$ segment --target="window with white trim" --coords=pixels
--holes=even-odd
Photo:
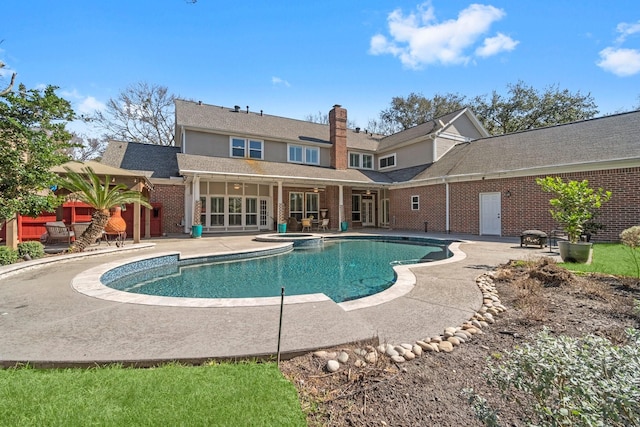
[[[350,152],[349,155],[349,168],[368,169],[373,169],[373,155],[369,154]]]
[[[320,162],[319,157],[319,148],[317,147],[306,146],[292,145],[288,145],[288,162],[297,163],[310,164],[315,165],[319,165]]]
[[[361,221],[361,195],[357,194],[353,194],[355,195],[352,195],[352,208],[351,213],[352,217],[352,221],[358,222]]]
[[[301,192],[290,192],[289,195],[289,216],[296,218],[299,222],[303,217],[303,210],[304,206],[303,202],[304,198],[304,194]]]
[[[237,137],[230,137],[230,156],[238,158],[246,158],[262,160],[263,158],[263,141],[259,140],[241,138]]]
[[[392,167],[396,165],[396,155],[395,153],[393,154],[388,156],[382,157],[379,158],[379,168],[382,169]]]
[[[419,210],[419,197],[418,195],[415,195],[411,196],[411,210]]]

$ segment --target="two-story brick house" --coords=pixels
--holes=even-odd
[[[335,231],[344,221],[350,228],[369,227],[422,230],[427,222],[430,231],[494,235],[517,235],[524,229],[535,228],[549,230],[555,227],[548,213],[548,194],[542,193],[535,184],[536,176],[559,175],[571,179],[586,179],[613,192],[614,197],[603,209],[599,220],[607,227],[598,237],[614,241],[622,229],[640,223],[640,111],[491,138],[470,110],[464,109],[390,136],[375,135],[363,129],[347,129],[347,110],[337,105],[330,111],[328,125],[274,116],[237,107],[231,108],[179,100],[176,104],[176,147],[165,147],[113,141],[108,148],[102,161],[114,166],[146,172],[155,186],[151,201],[162,204],[163,230],[168,233],[189,232],[196,200],[202,200],[201,220],[205,232],[260,231],[276,230],[276,223],[292,218],[319,217],[326,215]]]

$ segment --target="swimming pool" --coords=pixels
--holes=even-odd
[[[172,257],[143,265],[126,264],[108,271],[101,278],[102,283],[112,289],[138,294],[185,298],[258,298],[280,296],[281,287],[285,287],[286,295],[324,294],[338,303],[364,297],[381,292],[393,285],[395,280],[394,266],[441,260],[451,256],[448,241],[414,238],[387,238],[383,240],[379,238],[331,239],[316,247],[304,249],[274,251],[264,256],[247,258],[247,254],[235,256],[214,256],[182,260]]]

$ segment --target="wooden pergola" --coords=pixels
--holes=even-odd
[[[112,185],[123,184],[129,189],[140,192],[145,197],[149,198],[149,192],[153,187],[148,178],[141,172],[127,170],[110,166],[94,161],[79,162],[77,161],[71,161],[62,165],[54,167],[50,170],[60,175],[65,175],[67,172],[65,168],[77,173],[83,174],[83,169],[90,167],[98,176],[109,176]],[[17,248],[18,238],[17,218],[6,221],[6,244],[8,247]],[[140,225],[141,219],[140,214],[141,206],[138,202],[134,203],[133,230],[133,243],[139,243],[141,239]],[[151,213],[150,209],[145,209],[145,238],[150,238],[151,233],[150,228],[150,219]]]

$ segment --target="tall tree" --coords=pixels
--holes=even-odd
[[[88,118],[102,128],[107,138],[112,139],[168,146],[174,145],[174,103],[176,96],[169,93],[167,87],[141,82],[128,87],[120,93],[116,99],[109,99],[104,112],[100,111]]]
[[[562,90],[556,85],[547,87],[541,92],[519,80],[519,83],[507,85],[507,95],[501,95],[494,90],[490,96],[477,96],[471,101],[471,106],[478,118],[489,133],[496,135],[521,131],[593,118],[599,111],[591,94],[583,95],[580,91],[573,93],[566,89]]]
[[[130,190],[123,184],[110,185],[111,179],[108,175],[101,177],[94,172],[92,168],[86,166],[81,173],[74,172],[66,168],[66,176],[59,179],[60,185],[71,192],[73,198],[87,204],[95,209],[91,222],[81,236],[77,236],[70,249],[71,252],[81,252],[93,242],[100,238],[109,218],[109,209],[125,204],[138,202],[143,206],[150,208],[152,207],[139,191]]]
[[[3,89],[0,90],[0,96],[1,96],[5,95],[11,91],[14,85],[17,74],[16,72],[13,72],[11,76],[10,81],[7,86]],[[1,69],[5,67],[4,63],[0,61],[0,69]]]
[[[100,159],[105,150],[107,141],[105,137],[98,138],[96,137],[91,137],[73,132],[71,142],[74,145],[66,150],[67,153],[72,159],[80,161],[95,160]]]
[[[465,107],[465,96],[453,93],[441,94],[436,94],[431,98],[426,98],[422,94],[412,92],[406,98],[393,96],[390,107],[382,111],[379,117],[381,122],[370,122],[370,128],[376,128],[376,131],[386,134],[396,133],[429,121]]]
[[[57,182],[57,175],[50,171],[52,167],[67,162],[69,158],[65,151],[71,147],[71,134],[65,130],[65,125],[76,117],[69,102],[55,94],[56,86],[47,86],[44,90],[28,89],[20,83],[17,93],[10,91],[0,97],[0,185],[0,221],[4,221],[19,213],[28,216],[37,216],[44,211],[52,211],[62,201],[49,190]]]

